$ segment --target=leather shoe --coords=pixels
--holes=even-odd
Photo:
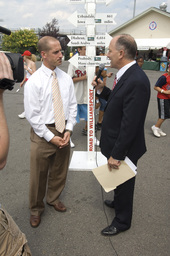
[[[53,206],[56,211],[62,212],[66,212],[66,208],[64,204],[60,201]]]
[[[30,225],[34,228],[38,227],[41,221],[41,216],[39,216],[31,215],[30,218]]]
[[[101,231],[101,234],[105,236],[112,236],[116,235],[122,231],[119,230],[114,226],[111,225],[107,227]]]
[[[114,208],[114,201],[109,200],[105,200],[104,202],[106,206],[110,208]]]

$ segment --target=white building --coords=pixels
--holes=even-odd
[[[170,19],[170,13],[166,11],[166,5],[165,8],[161,8],[162,6],[159,7],[162,9],[155,8],[153,7],[148,9],[134,18],[125,23],[117,28],[111,31],[109,34],[113,37],[120,34],[125,33],[132,35],[135,39],[137,43],[138,49],[140,53],[145,54],[146,59],[148,58],[149,52],[153,52],[153,58],[158,59],[162,56],[162,52],[164,47],[166,47],[170,49],[170,35],[169,31]],[[168,60],[170,57],[170,51],[169,49],[167,52]]]

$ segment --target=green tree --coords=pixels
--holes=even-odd
[[[9,51],[15,53],[22,53],[26,50],[30,50],[32,53],[36,53],[37,49],[37,45],[38,39],[37,35],[36,35],[34,30],[31,30],[25,29],[23,30],[19,30],[15,32],[12,32],[10,36],[4,35],[2,39],[2,50],[7,51]]]

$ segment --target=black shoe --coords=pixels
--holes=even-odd
[[[114,208],[114,201],[109,200],[105,200],[104,202],[106,206],[110,208]]]
[[[115,227],[111,225],[107,227],[101,231],[101,234],[105,236],[113,236],[118,234],[122,231],[119,230]]]
[[[83,127],[82,134],[86,136],[87,136],[87,129],[86,131]]]

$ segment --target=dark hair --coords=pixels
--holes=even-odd
[[[130,59],[130,60],[135,59],[136,54],[137,50],[137,45],[133,37],[127,34],[123,34],[119,36],[116,42],[116,46],[117,50],[121,50],[123,47],[123,49],[125,53],[125,58]]]
[[[143,59],[144,61],[144,57],[142,55],[138,55],[136,58],[136,61],[140,59]]]

